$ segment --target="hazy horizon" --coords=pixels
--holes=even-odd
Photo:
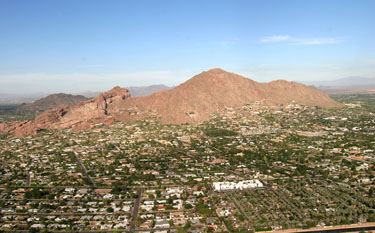
[[[91,93],[104,92],[109,90],[116,86],[119,86],[123,88],[143,88],[153,86],[164,86],[168,88],[173,88],[185,82],[189,79],[194,76],[188,78],[177,85],[168,85],[161,83],[157,83],[148,85],[128,86],[114,84],[114,85],[106,89],[102,88],[103,89],[99,89],[89,90],[90,89],[74,92],[68,90],[66,91],[41,91],[19,92],[10,93],[8,92],[0,92],[0,98],[7,95],[11,97],[15,97],[40,98],[49,95],[62,93],[66,94],[79,95],[83,95]],[[371,80],[370,87],[371,88],[375,87],[374,82],[375,84],[375,78],[367,77],[361,77],[351,76],[337,79],[329,80],[302,81],[288,80],[286,81],[292,81],[301,83],[307,85],[312,85],[317,87],[322,86],[329,86],[334,87],[333,83],[336,81],[351,79],[356,79],[354,78],[362,79]],[[246,77],[258,82],[267,83],[272,81],[281,80],[279,79],[275,79],[267,81],[260,81],[253,78]],[[335,86],[343,86],[340,82]],[[360,83],[359,85],[361,86],[364,84]],[[345,84],[344,86],[350,85],[349,84]],[[353,88],[357,88],[354,85]]]
[[[177,2],[173,1],[139,1],[135,2],[119,1],[16,1],[4,0],[0,5],[0,76],[0,93],[55,93],[59,92],[74,93],[89,91],[103,91],[118,85],[123,87],[162,84],[169,86],[175,86],[203,71],[217,67],[262,82],[280,79],[291,81],[304,82],[318,80],[333,80],[353,76],[372,78],[375,70],[375,47],[372,40],[375,34],[375,30],[373,26],[375,5],[374,1],[206,1]]]

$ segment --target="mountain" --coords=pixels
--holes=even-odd
[[[374,87],[375,87],[375,78],[366,78],[358,76],[350,76],[352,77],[348,77],[334,80],[317,81],[305,82],[305,84],[309,85],[313,85],[317,87],[321,86],[342,87],[352,87],[357,88],[361,87],[368,88],[369,86]]]
[[[101,92],[91,91],[86,91],[84,92],[79,93],[76,95],[81,95],[87,98],[93,98],[99,95]]]
[[[53,94],[35,101],[31,103],[23,104],[18,107],[17,107],[16,111],[21,112],[43,112],[47,110],[52,109],[64,104],[65,105],[72,106],[88,99],[88,98],[85,97],[80,95],[75,95],[60,93],[58,94]]]
[[[118,102],[111,106],[114,118],[124,121],[129,121],[154,115],[161,117],[162,122],[167,123],[182,123],[186,122],[199,123],[208,119],[211,114],[225,107],[237,107],[249,103],[257,101],[261,101],[265,104],[272,106],[279,104],[287,104],[293,101],[305,105],[325,107],[337,107],[341,105],[334,101],[327,95],[313,88],[294,82],[289,82],[281,80],[275,81],[268,83],[258,83],[242,76],[219,69],[213,69],[197,75],[184,83],[170,90],[158,92],[146,97],[138,97],[130,98],[126,101]]]
[[[184,83],[170,90],[164,90],[145,97],[131,97],[127,89],[116,87],[109,91],[101,94],[95,98],[72,106],[62,106],[42,113],[33,121],[7,123],[0,125],[0,132],[14,133],[18,136],[36,133],[45,129],[60,129],[70,127],[77,130],[88,128],[97,123],[109,123],[118,120],[126,122],[153,116],[159,117],[163,123],[199,123],[209,119],[211,114],[226,107],[236,107],[258,101],[271,107],[275,107],[281,104],[287,104],[294,101],[299,104],[329,108],[342,106],[327,95],[314,88],[297,83],[279,80],[268,83],[258,83],[252,80],[233,73],[227,72],[220,69],[213,69],[197,75]]]
[[[132,97],[145,96],[147,96],[152,94],[163,90],[168,90],[173,88],[163,85],[152,85],[150,86],[146,86],[130,87],[126,87],[126,89],[128,89]]]
[[[128,87],[124,87],[128,90],[129,90],[131,96],[134,97],[143,96],[147,96],[159,91],[172,89],[172,87],[170,87],[163,85],[152,85],[150,86],[140,86]],[[87,91],[79,94],[89,98],[92,98],[101,93],[99,92],[95,92]]]
[[[39,115],[32,121],[17,122],[13,122],[0,124],[0,132],[7,133],[13,133],[17,136],[33,135],[46,129],[61,129],[71,127],[78,130],[88,128],[94,124],[101,123],[110,123],[114,121],[113,117],[108,114],[108,106],[112,104],[115,101],[121,101],[130,97],[129,91],[123,88],[115,87],[107,92],[102,93],[96,97],[77,104],[73,106],[61,105],[54,109],[45,111]]]
[[[318,89],[326,93],[331,94],[354,94],[358,93],[359,94],[374,93],[375,85],[375,78],[368,78],[353,76],[352,77],[348,77],[340,79],[324,81],[318,81],[304,82],[304,84],[308,85],[312,85],[316,87]]]
[[[0,93],[0,104],[5,105],[12,104],[16,104],[29,103],[41,98],[48,96],[44,93],[33,93],[27,94],[20,93],[16,94],[4,93]]]

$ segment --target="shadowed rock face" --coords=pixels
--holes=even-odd
[[[186,82],[170,90],[161,91],[145,97],[131,97],[127,89],[116,87],[109,91],[101,94],[95,98],[70,107],[64,105],[41,114],[33,121],[17,122],[0,125],[0,131],[14,133],[18,136],[23,136],[29,134],[34,134],[44,129],[60,129],[70,127],[74,129],[86,129],[97,123],[110,123],[116,119],[126,122],[158,115],[164,123],[199,123],[209,119],[211,114],[226,107],[237,107],[251,102],[260,101],[269,106],[275,106],[279,104],[287,104],[293,101],[304,105],[325,107],[325,108],[342,106],[327,95],[314,88],[297,83],[278,80],[268,83],[259,83],[236,74],[227,72],[220,69],[213,69],[197,75]]]

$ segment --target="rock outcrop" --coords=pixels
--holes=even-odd
[[[62,105],[54,109],[46,111],[36,117],[33,121],[17,122],[3,123],[5,124],[0,125],[0,131],[7,133],[15,133],[16,136],[33,135],[45,129],[61,129],[71,127],[74,129],[83,129],[91,127],[93,124],[102,123],[108,123],[114,121],[113,117],[108,113],[108,108],[113,102],[123,100],[130,97],[129,90],[119,87],[115,87],[109,91],[102,93],[98,96],[92,99],[85,101],[73,106]]]

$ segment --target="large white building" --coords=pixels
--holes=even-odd
[[[252,188],[259,188],[263,187],[263,184],[257,179],[253,179],[255,180],[247,180],[236,182],[214,182],[213,185],[215,191],[219,191],[230,190],[238,189],[240,190]]]

